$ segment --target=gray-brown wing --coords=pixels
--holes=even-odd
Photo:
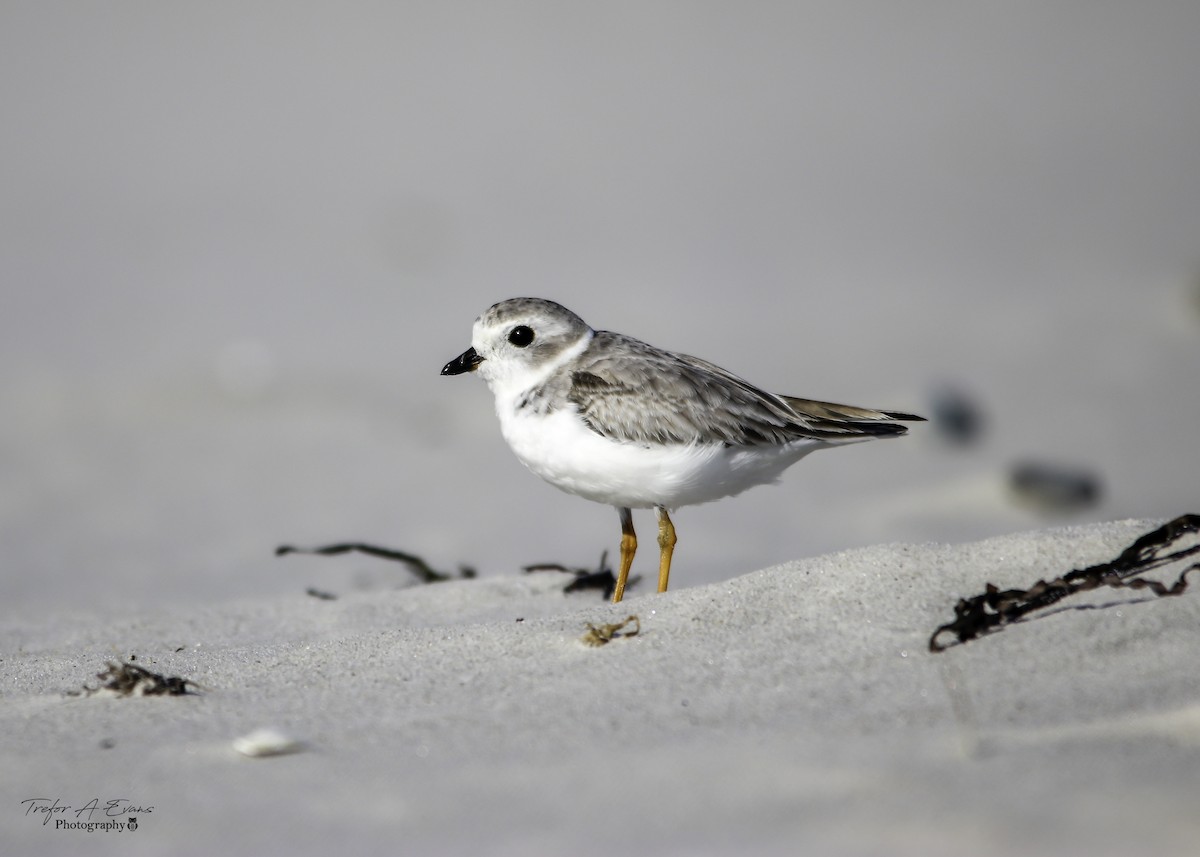
[[[568,396],[591,429],[604,436],[622,440],[661,443],[720,442],[737,446],[783,443],[804,438],[834,441],[873,435],[900,434],[906,429],[891,423],[875,422],[877,412],[838,406],[778,396],[759,389],[715,365],[701,359],[670,353],[623,335],[599,331],[573,371]],[[805,413],[800,404],[821,405],[812,413]]]

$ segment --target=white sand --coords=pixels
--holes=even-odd
[[[1016,587],[1112,557],[1155,522],[1125,522],[1042,531],[963,545],[886,545],[786,564],[721,583],[603,605],[595,593],[564,596],[561,573],[487,578],[319,600],[302,595],[128,615],[32,618],[3,632],[5,686],[0,717],[4,853],[537,854],[1192,854],[1200,834],[1195,802],[1200,740],[1196,655],[1200,650],[1200,596],[1161,599],[1107,589],[1077,600],[1102,609],[1066,609],[934,656],[925,649],[931,630],[951,618],[953,599],[979,591],[985,581]],[[133,652],[142,666],[203,684],[199,695],[168,698],[67,697],[107,661]],[[35,796],[73,807],[119,798],[144,807],[136,832],[57,831],[19,806]],[[268,727],[304,744],[300,753],[254,760],[235,753],[233,740]],[[642,633],[591,649],[578,642],[587,623],[617,621],[632,612],[640,616]]]

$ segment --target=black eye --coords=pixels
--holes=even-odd
[[[525,348],[533,342],[535,336],[534,332],[529,326],[522,325],[513,328],[508,337],[508,341],[519,348]]]

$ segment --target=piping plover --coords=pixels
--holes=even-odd
[[[493,305],[474,322],[471,347],[441,368],[442,376],[475,371],[490,385],[504,438],[525,467],[561,490],[616,507],[621,520],[620,569],[612,602],[621,602],[637,544],[631,509],[655,508],[658,518],[660,558],[658,591],[666,591],[676,535],[668,510],[736,495],[756,485],[776,482],[789,466],[816,449],[906,434],[907,428],[894,421],[922,421],[923,417],[899,412],[874,410],[771,394],[704,360],[658,348],[619,333],[592,330],[578,315],[550,300],[517,297]]]

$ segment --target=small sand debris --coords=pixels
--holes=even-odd
[[[1037,462],[1022,462],[1013,466],[1009,475],[1009,489],[1014,499],[1021,504],[1043,513],[1054,514],[1073,512],[1093,506],[1100,500],[1102,491],[1100,478],[1094,474],[1084,470]]]
[[[985,428],[986,419],[975,399],[962,390],[946,386],[934,395],[932,403],[932,424],[943,440],[954,445],[965,446],[978,442]]]
[[[310,587],[306,589],[306,594],[311,597],[321,600],[331,601],[337,599],[337,595],[314,587]]]
[[[303,743],[277,729],[271,728],[261,728],[236,739],[232,743],[233,749],[243,755],[250,757],[265,757],[282,755],[298,752],[304,748]]]
[[[580,639],[585,645],[596,647],[603,646],[617,637],[629,637],[636,636],[640,631],[640,623],[637,615],[631,615],[621,622],[596,626],[588,623],[588,631],[584,633]],[[619,633],[625,628],[632,624],[633,630]]]
[[[137,657],[132,654],[130,660],[117,663],[107,661],[105,670],[96,675],[101,682],[100,686],[94,688],[85,684],[82,690],[71,695],[91,695],[104,692],[123,697],[168,695],[173,696],[187,695],[190,687],[198,687],[195,683],[177,676],[168,677],[151,671],[131,662]]]

